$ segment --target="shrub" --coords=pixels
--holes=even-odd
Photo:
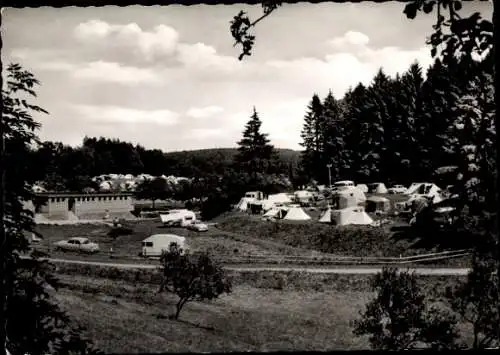
[[[176,243],[172,243],[168,252],[164,253],[161,258],[161,262],[163,265],[163,279],[160,288],[160,292],[165,289],[170,292],[176,294],[179,298],[176,308],[176,312],[172,317],[177,320],[183,307],[187,302],[197,300],[211,300],[219,297],[222,293],[231,293],[231,283],[227,278],[222,268],[218,265],[206,254],[191,255],[183,251]]]

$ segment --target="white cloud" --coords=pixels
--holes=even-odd
[[[79,24],[74,30],[74,34],[75,38],[85,44],[94,45],[103,45],[107,47],[117,48],[121,48],[125,51],[142,58],[149,62],[173,55],[177,47],[179,36],[178,32],[174,28],[162,24],[157,26],[151,31],[144,31],[140,26],[135,23],[130,23],[125,25],[111,24],[98,20],[92,20],[87,22]]]
[[[215,115],[224,111],[225,110],[221,107],[217,106],[206,106],[208,107],[199,108],[193,107],[195,108],[190,108],[186,113],[187,116],[195,118],[206,118],[211,117]]]
[[[324,94],[330,89],[337,97],[341,97],[350,86],[355,86],[360,82],[364,84],[369,84],[380,67],[382,67],[385,73],[391,76],[406,71],[416,59],[425,70],[432,62],[429,48],[425,47],[412,50],[408,50],[395,47],[371,48],[367,45],[368,37],[360,33],[349,32],[343,36],[329,41],[338,44],[336,49],[325,55],[323,59],[305,57],[289,61],[277,60],[267,62],[268,69],[275,80],[286,81],[290,87],[300,87],[302,91],[296,93],[300,95],[304,92],[318,92]],[[342,45],[352,45],[354,42],[356,46],[355,50],[351,47]]]
[[[327,42],[334,48],[339,49],[345,49],[345,47],[353,46],[364,46],[368,45],[369,41],[369,37],[365,34],[355,31],[347,31],[343,36],[335,38]]]
[[[207,139],[226,136],[226,133],[224,129],[218,128],[195,128],[186,132],[186,136],[191,139]]]
[[[156,84],[161,83],[161,76],[156,73],[151,69],[139,68],[124,66],[117,63],[112,63],[100,61],[96,62],[92,62],[82,67],[75,68],[72,74],[75,79],[79,79],[106,82],[112,82],[121,84],[134,85],[140,83],[151,83]]]
[[[175,125],[178,121],[179,116],[178,113],[168,110],[141,110],[112,106],[102,106],[76,105],[72,108],[88,121],[93,122],[128,124],[138,124],[136,125],[151,124],[170,126]]]
[[[187,67],[211,72],[216,71],[215,74],[222,73],[230,73],[242,68],[243,68],[243,64],[236,58],[231,56],[226,56],[218,54],[215,48],[212,46],[207,45],[203,43],[197,43],[195,44],[179,44],[177,55],[178,60]]]

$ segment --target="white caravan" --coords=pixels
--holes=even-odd
[[[170,247],[171,243],[177,243],[178,246],[184,250],[189,249],[185,237],[179,236],[172,234],[154,234],[147,238],[142,241],[142,251],[141,255],[144,257],[160,257],[163,251],[168,251]]]
[[[186,209],[180,210],[172,210],[165,214],[160,214],[161,222],[165,225],[178,225],[183,227],[187,226],[196,221],[196,216],[194,212]]]

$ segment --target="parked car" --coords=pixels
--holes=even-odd
[[[402,185],[394,185],[394,186],[388,189],[388,193],[391,194],[403,194],[408,190]]]
[[[194,221],[186,227],[187,229],[199,232],[208,231],[208,225],[199,221]]]
[[[73,251],[81,252],[86,253],[95,253],[99,251],[99,244],[91,242],[88,238],[79,237],[75,237],[68,240],[63,240],[55,243],[56,250]]]

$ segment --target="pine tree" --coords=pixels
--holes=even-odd
[[[271,173],[273,169],[272,163],[275,156],[275,151],[273,145],[271,145],[267,134],[261,132],[261,127],[262,123],[254,106],[250,120],[246,124],[242,139],[238,143],[238,152],[235,158],[237,166],[240,171],[249,175],[255,182],[259,175]]]
[[[363,84],[359,83],[354,89],[347,92],[343,100],[345,108],[344,116],[345,115],[344,149],[350,153],[348,160],[349,171],[348,175],[358,182],[367,182],[367,176],[358,170],[366,151],[360,144],[361,140],[369,133],[367,132],[368,126],[365,124],[367,112],[359,109],[365,104],[367,97],[367,89]]]
[[[324,165],[331,163],[332,165],[331,172],[333,181],[341,179],[343,174],[347,172],[349,168],[348,160],[349,156],[349,152],[345,148],[345,134],[344,107],[338,100],[337,101],[330,90],[323,102],[322,120],[324,128],[322,133],[324,141],[323,145],[325,158]]]
[[[304,172],[309,179],[314,179],[322,181],[326,179],[319,179],[324,175],[324,171],[326,168],[323,163],[324,150],[323,143],[323,124],[322,119],[323,105],[318,95],[314,94],[312,99],[307,108],[306,114],[304,118],[304,123],[301,135],[302,141],[301,145],[304,149],[301,158],[301,165]]]
[[[360,138],[359,145],[362,155],[358,161],[358,174],[374,181],[381,178],[384,170],[383,160],[387,147],[385,143],[390,132],[388,132],[384,129],[385,123],[388,118],[388,101],[390,97],[390,89],[391,81],[389,77],[380,69],[374,78],[372,83],[367,91],[367,96],[365,102],[360,106],[354,109],[360,121]]]
[[[415,177],[412,168],[419,160],[419,154],[421,150],[417,143],[426,143],[417,141],[417,122],[422,110],[421,88],[424,80],[422,74],[422,69],[418,63],[413,63],[407,71],[401,76],[397,75],[393,83],[393,87],[392,92],[395,99],[395,106],[386,123],[385,132],[392,132],[388,143],[387,166],[391,168],[385,175],[394,182],[409,185]]]

